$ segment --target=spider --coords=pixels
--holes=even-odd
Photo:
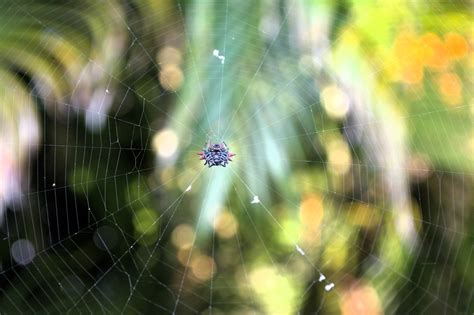
[[[213,166],[221,166],[225,167],[232,160],[231,158],[236,154],[229,152],[228,147],[225,142],[219,143],[212,143],[208,141],[202,151],[197,153],[200,157],[200,160],[205,160],[204,165],[208,165],[209,168]]]

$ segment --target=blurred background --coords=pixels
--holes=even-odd
[[[472,314],[474,310],[473,238],[474,234],[474,102],[473,1],[280,0],[276,1],[195,0],[1,1],[0,8],[0,313],[257,314]],[[237,155],[227,167],[207,168],[196,154],[208,142],[225,142]]]

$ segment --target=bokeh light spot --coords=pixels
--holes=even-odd
[[[321,196],[317,194],[312,194],[305,196],[300,205],[299,214],[300,221],[303,226],[302,235],[302,239],[308,242],[314,242],[314,238],[319,234],[319,230],[323,217],[323,202]]]
[[[449,105],[459,105],[462,100],[462,83],[458,75],[452,72],[445,72],[447,73],[440,74],[437,79],[437,87],[445,103]]]
[[[375,289],[371,286],[367,285],[356,284],[345,290],[341,297],[340,304],[341,313],[344,315],[378,315],[383,313],[382,310],[380,300]]]
[[[238,228],[238,224],[233,214],[227,211],[222,211],[224,212],[219,213],[214,220],[213,225],[214,228],[217,234],[222,238],[230,238],[234,236]]]
[[[210,257],[204,255],[200,255],[194,259],[193,260],[191,264],[192,273],[198,280],[203,281],[203,282],[208,280],[213,277],[216,272],[216,265],[213,259]]]
[[[160,156],[164,158],[169,158],[175,154],[179,144],[178,138],[176,134],[173,130],[169,129],[164,129],[154,135],[153,142],[153,148],[158,154]]]
[[[183,72],[178,66],[174,65],[167,65],[162,67],[159,74],[159,80],[162,87],[166,90],[172,92],[179,90],[183,82],[184,78]]]
[[[250,274],[250,283],[257,294],[257,298],[261,301],[266,311],[265,314],[291,314],[294,309],[294,305],[296,298],[296,294],[294,286],[288,277],[283,275],[277,271],[275,267],[262,266],[253,270]]]
[[[334,85],[324,87],[321,93],[321,99],[323,106],[330,117],[336,119],[341,119],[345,117],[349,109],[349,99],[345,92],[338,87]]]
[[[448,64],[448,59],[446,53],[444,44],[440,37],[436,34],[431,32],[427,32],[420,37],[420,45],[424,48],[425,52],[424,57],[422,61],[425,65],[433,69],[437,70],[441,70],[446,68]]]
[[[158,225],[156,224],[158,219],[158,215],[153,209],[144,208],[138,211],[137,211],[134,217],[133,222],[135,230],[139,235],[154,235],[157,231]]]
[[[21,265],[26,265],[33,261],[36,255],[36,250],[32,242],[26,239],[19,239],[14,242],[11,247],[11,255],[15,262]]]
[[[174,246],[178,248],[179,249],[186,249],[191,247],[194,241],[195,237],[195,232],[191,225],[185,224],[179,224],[173,231],[171,235],[171,240]]]
[[[164,47],[158,51],[157,56],[157,61],[159,65],[180,65],[182,62],[182,55],[181,51],[180,51],[174,47],[170,46],[166,46]]]
[[[446,52],[449,58],[453,60],[461,59],[467,55],[469,48],[468,44],[465,38],[461,35],[457,33],[451,32],[445,35],[445,46]]]
[[[348,146],[346,142],[338,139],[330,140],[327,145],[328,162],[330,171],[336,175],[342,175],[346,173],[351,168],[352,160],[351,153]]]

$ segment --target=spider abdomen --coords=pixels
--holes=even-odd
[[[221,166],[225,167],[233,159],[231,159],[235,154],[231,153],[228,148],[225,142],[212,144],[208,141],[202,151],[197,154],[201,156],[200,160],[205,160],[204,165],[208,165],[208,167],[217,166]]]

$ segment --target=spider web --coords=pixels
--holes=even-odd
[[[58,99],[42,91],[26,73],[22,73],[38,105],[38,148],[29,148],[26,160],[28,187],[15,201],[4,203],[2,233],[1,306],[6,313],[38,312],[65,313],[269,313],[382,313],[467,312],[472,309],[472,277],[468,275],[472,251],[472,159],[452,158],[472,133],[472,103],[444,107],[415,88],[407,92],[416,108],[405,108],[402,99],[381,97],[376,105],[367,89],[374,88],[384,62],[368,60],[364,79],[353,73],[338,58],[338,45],[347,40],[347,33],[330,32],[329,25],[351,25],[347,12],[297,1],[262,4],[259,9],[268,12],[260,16],[253,3],[240,4],[233,1],[175,2],[154,8],[140,2],[121,3],[110,0],[77,7],[84,11],[107,10],[114,23],[96,24],[100,31],[123,31],[107,48],[118,53],[111,67],[93,58],[85,47],[77,52],[101,78],[87,102],[80,102],[88,72],[76,82],[70,94]],[[60,14],[74,27],[82,25],[78,14],[51,10],[45,17],[26,5],[7,4],[4,9],[14,18],[28,19],[30,29],[44,32],[45,38],[59,36],[50,17]],[[195,155],[209,139],[226,142],[237,157],[225,168],[205,168]],[[316,33],[325,35],[310,46],[311,31],[304,28],[310,14],[317,14]],[[341,108],[324,107],[325,95],[342,98]],[[404,120],[411,135],[404,144],[397,119]],[[383,102],[395,104],[402,113],[394,118]],[[163,24],[149,33],[146,25],[154,20]],[[33,51],[45,49],[32,41],[24,46]],[[425,137],[437,125],[438,137]],[[361,51],[369,51],[369,43],[360,43]],[[10,21],[5,19],[1,29],[8,30]],[[410,160],[399,150],[414,153]],[[439,13],[444,8],[432,6]],[[317,10],[327,8],[326,15]]]

